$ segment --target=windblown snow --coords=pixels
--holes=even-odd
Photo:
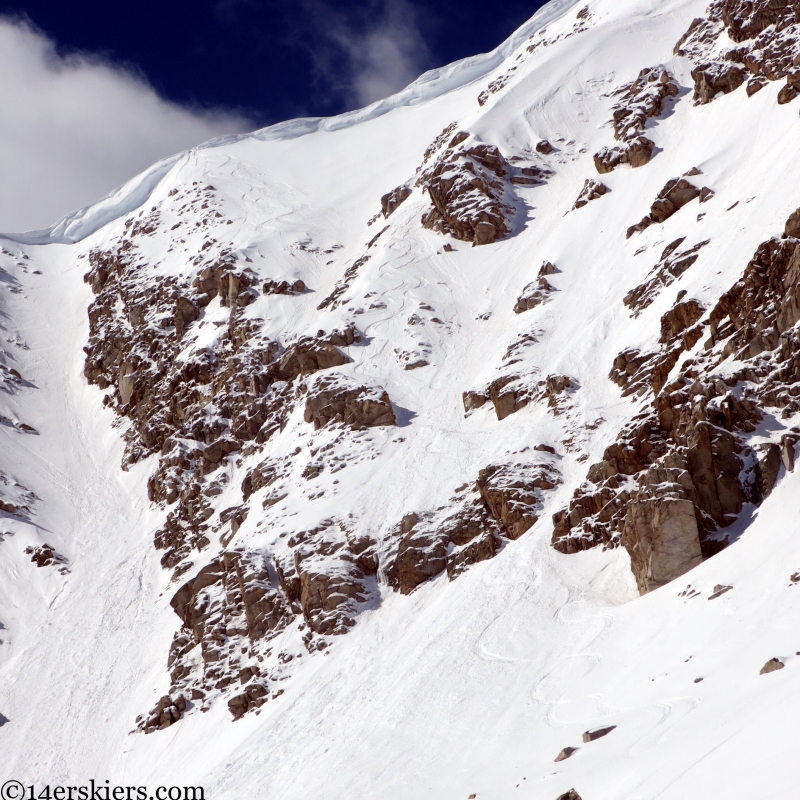
[[[497,50],[425,75],[399,95],[338,119],[293,121],[248,136],[224,138],[159,163],[114,194],[46,231],[2,237],[0,275],[0,779],[32,784],[203,785],[207,798],[429,798],[630,800],[793,796],[800,776],[791,711],[800,701],[800,490],[793,460],[800,437],[800,119],[800,8],[787,0],[553,0]]]

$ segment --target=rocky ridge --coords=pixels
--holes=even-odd
[[[796,98],[800,89],[800,6],[790,0],[770,0],[766,2],[752,2],[748,0],[717,0],[708,7],[705,17],[695,19],[675,47],[676,55],[687,56],[695,65],[692,71],[695,103],[702,104],[712,102],[718,95],[731,93],[747,82],[746,93],[751,97],[771,81],[787,80],[778,97],[778,103],[787,103]]]
[[[794,450],[800,431],[794,428],[773,434],[773,442],[753,444],[750,437],[767,414],[774,419],[787,418],[800,408],[796,396],[800,389],[799,355],[795,325],[800,319],[800,244],[797,222],[800,212],[795,212],[786,223],[784,234],[763,243],[745,269],[742,278],[708,311],[693,300],[678,303],[661,318],[661,353],[643,355],[629,351],[617,358],[611,377],[628,391],[651,396],[650,406],[621,431],[615,444],[606,449],[602,460],[588,469],[587,482],[577,489],[568,508],[554,515],[553,546],[565,554],[600,545],[626,547],[641,592],[663,585],[719,551],[728,541],[724,533],[747,504],[757,505],[770,493],[782,464],[788,472],[794,469]]]

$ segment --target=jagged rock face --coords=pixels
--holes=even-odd
[[[567,376],[552,375],[543,380],[535,380],[533,376],[512,374],[495,379],[483,392],[469,392],[464,394],[464,403],[466,411],[479,407],[489,400],[493,403],[498,420],[502,420],[526,407],[529,403],[546,400],[549,409],[557,415],[562,412],[568,397],[567,393],[573,386],[571,379]]]
[[[748,96],[752,96],[761,86],[764,79],[771,81],[787,78],[787,84],[777,102],[790,102],[796,95],[796,72],[800,59],[800,6],[790,0],[718,0],[710,5],[704,18],[696,19],[675,47],[675,54],[688,56],[696,66],[692,71],[695,87],[694,96],[695,102],[702,104],[711,102],[719,93],[726,94],[736,90],[752,75],[752,79],[748,86]],[[725,49],[725,34],[737,47]]]
[[[686,496],[682,486],[678,483],[672,485],[678,490],[667,493],[661,487],[656,496],[648,497],[644,487],[637,492],[628,504],[622,535],[622,542],[631,556],[631,565],[640,591],[643,595],[673,580],[703,562],[694,504]]]
[[[489,244],[507,235],[510,230],[510,221],[514,211],[512,195],[506,187],[506,163],[496,146],[477,144],[467,148],[463,144],[470,136],[462,131],[453,138],[445,151],[437,160],[417,181],[427,190],[433,206],[422,218],[423,226],[478,245]]]
[[[518,298],[514,307],[514,313],[519,314],[525,312],[545,303],[554,289],[544,276],[540,276],[536,281],[529,284],[524,288],[521,294]]]
[[[684,177],[671,179],[667,182],[656,198],[651,207],[650,213],[638,223],[628,228],[626,235],[628,239],[635,233],[641,232],[651,225],[663,223],[691,201],[699,197],[701,202],[707,201],[714,194],[707,188],[699,189]],[[698,173],[695,169],[694,174]]]
[[[356,428],[395,425],[396,419],[388,394],[382,389],[371,389],[365,386],[356,384],[340,376],[326,376],[310,384],[305,406],[304,416],[305,422],[313,422],[316,430],[334,421]]]
[[[228,548],[249,513],[249,499],[260,490],[284,479],[292,461],[266,459],[242,481],[242,504],[219,510],[214,500],[227,486],[229,460],[258,453],[283,426],[295,407],[302,405],[308,422],[342,431],[397,424],[387,392],[330,372],[351,360],[339,349],[362,342],[354,325],[298,338],[286,346],[264,337],[260,319],[246,318],[241,312],[258,297],[256,274],[225,249],[204,248],[184,277],[160,277],[140,254],[137,241],[160,231],[160,210],[155,208],[146,218],[128,222],[125,235],[109,249],[91,251],[86,279],[96,296],[89,310],[90,338],[86,348],[85,376],[107,393],[104,402],[129,421],[123,465],[127,467],[154,453],[158,463],[147,484],[150,501],[172,507],[153,541],[163,553],[162,566],[174,570],[174,578],[195,574],[176,591],[171,603],[183,623],[170,652],[171,695],[211,703],[216,696],[228,697],[236,685],[248,683],[247,689],[227,701],[234,718],[258,707],[277,693],[261,664],[271,651],[271,640],[290,625],[306,630],[302,641],[310,652],[327,646],[324,637],[347,632],[369,591],[364,584],[370,553],[352,551],[338,524],[331,521],[317,530],[292,536],[289,557],[278,560],[267,551]],[[227,319],[202,348],[194,345],[209,310],[228,310]],[[147,732],[176,721],[173,703],[140,718],[138,725]],[[293,296],[306,291],[303,281],[270,281],[264,283],[263,294]],[[325,468],[342,469],[338,457],[307,465],[301,476],[310,481]],[[196,200],[214,220],[214,189],[207,186]],[[223,549],[210,559],[202,553],[218,533]],[[262,500],[266,509],[283,497],[278,488]]]
[[[644,282],[627,293],[623,299],[623,303],[632,310],[634,316],[638,316],[645,308],[649,307],[662,289],[672,284],[687,270],[697,262],[701,250],[708,244],[710,240],[704,240],[688,248],[680,248],[686,237],[681,237],[667,245],[660,258]]]
[[[411,194],[411,190],[405,186],[400,186],[381,197],[381,205],[384,218],[388,218]]]
[[[622,163],[637,168],[650,162],[656,143],[643,135],[648,120],[662,116],[666,99],[678,97],[679,88],[674,79],[662,66],[642,69],[635,81],[624,85],[614,92],[614,96],[619,98],[612,108],[615,139],[621,144],[613,147],[603,147],[593,158],[599,174],[609,173]]]
[[[505,535],[512,540],[520,537],[536,523],[541,505],[542,492],[554,490],[561,482],[558,470],[546,463],[522,472],[518,467],[508,465],[488,467],[480,472],[477,483],[481,496]]]
[[[598,199],[603,196],[609,191],[608,187],[595,179],[587,179],[573,207],[573,210],[579,209],[585,206],[590,202]]]
[[[505,541],[518,539],[532,527],[538,519],[547,493],[558,487],[562,481],[554,456],[547,455],[552,448],[542,448],[535,456],[500,465],[493,465],[481,470],[472,491],[453,498],[453,505],[440,508],[433,512],[407,514],[396,528],[397,544],[395,554],[388,562],[385,570],[388,583],[406,595],[424,582],[445,572],[452,581],[470,565],[494,557]]]
[[[762,408],[782,409],[785,417],[799,409],[793,387],[800,384],[800,357],[794,327],[800,319],[800,241],[788,234],[762,244],[738,281],[708,313],[695,301],[678,302],[661,320],[661,341],[667,352],[644,356],[636,351],[625,351],[615,362],[611,378],[627,388],[641,388],[649,377],[653,398],[652,412],[645,412],[623,429],[617,443],[606,449],[603,461],[589,468],[588,483],[578,490],[568,509],[554,515],[553,545],[563,552],[574,552],[603,543],[612,547],[622,543],[629,551],[640,591],[645,592],[675,578],[724,546],[726,539],[718,533],[734,521],[746,502],[759,502],[771,491],[782,463],[793,468],[795,436],[762,447],[759,458],[746,441],[762,418]],[[742,365],[733,372],[716,373],[728,358]],[[701,353],[693,352],[706,327],[709,333]],[[667,384],[668,377],[681,358],[683,362],[677,378]],[[794,213],[785,228],[793,231]]]

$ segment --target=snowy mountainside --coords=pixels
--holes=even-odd
[[[48,230],[2,240],[2,454],[0,458],[0,739],[9,775],[28,783],[75,783],[108,774],[115,782],[202,783],[210,796],[555,798],[573,789],[582,799],[778,795],[798,778],[786,709],[797,690],[797,480],[800,246],[797,79],[800,62],[800,9],[788,1],[594,0],[551,3],[495,52],[427,75],[396,97],[341,119],[300,121],[195,149],[156,166],[111,197]]]

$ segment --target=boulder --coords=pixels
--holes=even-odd
[[[594,741],[607,735],[615,729],[615,725],[608,726],[583,733],[582,738],[584,743],[588,743]]]
[[[485,394],[473,391],[469,391],[462,394],[462,399],[465,411],[467,413],[472,410],[483,406],[489,399]]]
[[[766,674],[783,669],[785,665],[782,660],[776,657],[769,660],[765,664],[761,669],[759,674],[761,675]]]
[[[694,505],[689,499],[649,498],[642,500],[634,500],[629,504],[622,534],[622,541],[631,558],[631,565],[641,595],[666,584],[702,563],[703,559]]]
[[[567,759],[573,754],[579,750],[579,748],[573,747],[565,747],[558,755],[554,760],[557,763]]]
[[[497,237],[497,228],[491,223],[486,221],[482,221],[477,223],[474,230],[474,245],[483,245],[493,243]]]
[[[655,147],[655,143],[646,137],[640,136],[629,144],[625,153],[625,159],[633,169],[646,165],[651,160]]]

